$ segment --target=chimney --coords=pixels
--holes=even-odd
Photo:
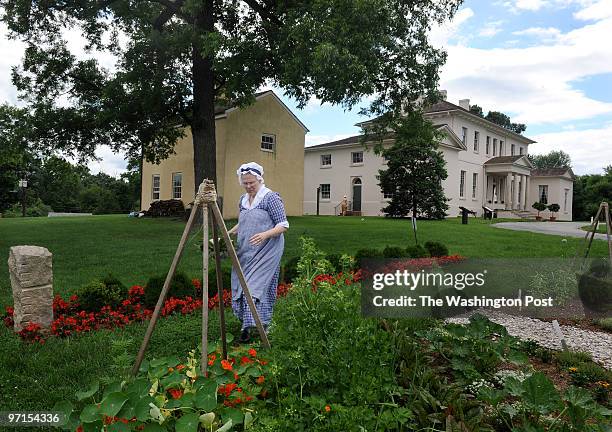
[[[469,105],[470,99],[462,99],[460,100],[459,101],[459,106],[464,109],[469,111],[470,107],[470,103]]]
[[[447,90],[440,90],[439,92],[440,96],[442,99],[443,100],[447,100]]]

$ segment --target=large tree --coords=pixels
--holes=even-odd
[[[27,0],[0,0],[3,9],[2,20],[8,27],[12,37],[23,40],[27,46],[22,66],[14,70],[13,80],[23,101],[28,103],[31,139],[45,149],[54,148],[86,158],[93,156],[96,146],[103,144],[155,162],[167,156],[186,125],[192,129],[196,186],[206,177],[216,179],[215,104],[252,102],[255,91],[267,83],[278,86],[303,107],[313,96],[324,102],[352,107],[366,96],[373,95],[367,114],[401,111],[401,105],[435,89],[444,53],[429,45],[426,34],[431,24],[451,18],[461,0],[328,0],[324,1],[224,0],[49,0],[42,2]],[[79,59],[69,51],[63,35],[66,28],[81,33],[91,49],[110,53],[117,57],[116,69],[105,71],[95,59]]]
[[[541,169],[552,168],[571,168],[571,158],[569,154],[561,150],[554,150],[546,154],[538,155],[528,155],[529,159],[535,168]]]
[[[393,131],[394,141],[393,145],[384,148],[380,143],[375,150],[387,160],[387,170],[379,170],[380,178],[380,185],[383,192],[392,196],[391,201],[383,210],[386,215],[393,217],[403,217],[409,215],[431,219],[441,219],[445,217],[448,207],[441,181],[448,177],[442,152],[438,150],[438,143],[442,138],[442,134],[430,122],[423,118],[422,113],[418,110],[414,110],[392,121],[387,126]]]
[[[508,115],[500,112],[494,111],[489,111],[485,117],[483,110],[480,106],[476,105],[471,105],[469,111],[474,114],[501,126],[515,133],[520,134],[526,130],[526,125],[521,123],[513,123]]]

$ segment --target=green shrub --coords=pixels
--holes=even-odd
[[[94,312],[99,310],[104,306],[108,305],[114,308],[120,305],[122,300],[126,298],[127,294],[127,290],[123,284],[110,274],[102,280],[95,280],[82,287],[77,293],[80,305],[83,310]]]
[[[26,207],[26,217],[46,217],[50,211],[54,211],[51,207],[43,203],[40,198],[36,198],[33,202],[28,203]],[[22,217],[22,205],[19,203],[15,203],[8,209],[3,213],[3,217],[9,218],[18,217]]]
[[[335,272],[340,272],[342,268],[341,261],[341,254],[335,253],[331,253],[333,254],[326,254],[326,257],[333,267]]]
[[[382,251],[376,249],[370,248],[359,249],[356,253],[355,258],[356,264],[358,268],[361,268],[365,259],[372,258],[380,258],[383,256]]]
[[[208,278],[208,293],[209,297],[212,297],[218,293],[217,281],[216,274],[216,268],[214,265],[209,267]],[[226,267],[222,266],[221,268],[222,282],[223,288],[227,290],[231,290],[231,267]],[[201,297],[201,291],[202,290],[198,289],[194,292],[196,296]]]
[[[406,252],[402,247],[386,246],[382,253],[385,258],[401,258],[406,256]]]
[[[561,351],[556,354],[556,358],[557,362],[563,366],[569,367],[576,366],[582,363],[587,362],[591,362],[592,358],[591,354],[587,352],[573,351]]]
[[[446,245],[442,243],[433,241],[427,241],[424,245],[425,248],[429,253],[431,257],[440,257],[449,255],[449,251]]]
[[[610,331],[612,331],[612,317],[608,317],[610,318],[604,318],[596,320],[595,323],[597,325],[603,329]]]
[[[285,283],[291,283],[297,276],[297,267],[300,257],[296,256],[288,260],[285,264],[281,266],[281,275],[280,280]]]
[[[608,312],[612,311],[612,268],[607,260],[595,260],[588,271],[579,275],[578,288],[580,298],[584,306],[592,311],[603,312]]]
[[[195,296],[195,291],[192,282],[185,274],[180,272],[175,274],[171,282],[169,291],[165,298],[176,297]],[[159,299],[166,277],[165,275],[163,276],[157,276],[150,278],[145,287],[143,300],[147,307],[154,307]]]
[[[424,258],[429,256],[429,252],[421,245],[413,245],[415,246],[410,246],[406,248],[406,255],[411,258]]]

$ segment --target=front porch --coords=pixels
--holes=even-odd
[[[522,213],[531,213],[528,201],[528,196],[530,177],[530,172],[532,165],[524,155],[518,156],[504,156],[492,158],[484,164],[485,170],[485,191],[484,201],[486,206],[494,210],[498,210],[498,214],[507,211],[520,217]]]

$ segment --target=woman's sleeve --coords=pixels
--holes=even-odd
[[[288,229],[289,225],[286,215],[283,202],[279,194],[275,193],[270,193],[270,198],[268,204],[268,211],[275,226],[282,226]]]

